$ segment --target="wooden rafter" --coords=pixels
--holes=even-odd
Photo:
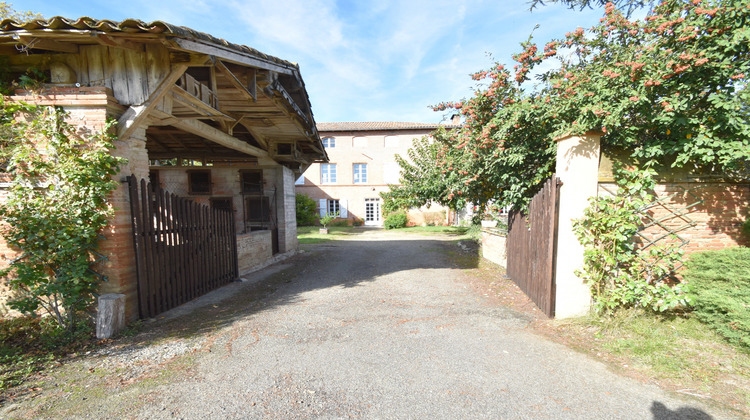
[[[252,87],[249,88],[242,83],[226,65],[220,60],[216,59],[215,61],[216,67],[229,81],[240,93],[248,99],[254,101],[252,102],[257,102],[257,91],[255,87],[255,80],[254,74],[255,74],[254,70],[252,74],[253,74]]]
[[[173,66],[169,74],[166,76],[143,104],[130,106],[122,116],[118,120],[118,138],[123,140],[128,138],[136,128],[146,121],[146,117],[154,111],[161,100],[172,88],[176,82],[189,67],[185,64],[178,64]],[[168,116],[172,115],[161,113]]]
[[[225,133],[200,121],[189,119],[179,119],[171,125],[187,132],[194,134],[223,146],[252,156],[261,157],[269,157],[268,151],[258,148]],[[155,109],[154,113],[163,118],[171,117],[168,115]]]

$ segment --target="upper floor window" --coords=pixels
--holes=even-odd
[[[386,136],[384,142],[385,149],[386,148],[397,148],[399,145],[399,137],[397,136]]]
[[[367,164],[361,163],[354,163],[353,166],[353,184],[367,184]]]
[[[322,139],[323,146],[326,148],[334,148],[335,146],[335,137],[326,137]]]
[[[336,164],[321,164],[321,184],[332,184],[336,183]]]
[[[296,185],[305,185],[305,178],[304,176],[300,176],[300,177],[296,179],[295,184]]]

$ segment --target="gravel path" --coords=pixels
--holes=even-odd
[[[119,372],[120,382],[108,386],[95,402],[60,391],[55,399],[47,394],[36,407],[13,407],[10,416],[117,418],[253,418],[508,419],[689,419],[732,418],[697,401],[675,397],[655,387],[617,376],[598,362],[529,332],[526,316],[492,304],[456,278],[461,269],[450,263],[445,251],[462,252],[450,239],[372,231],[351,240],[308,246],[305,253],[248,277],[248,282],[234,284],[168,314],[154,328],[173,332],[171,339],[107,349],[82,364],[91,371]],[[73,403],[61,413],[53,407],[65,398]],[[165,381],[160,368],[172,373]]]

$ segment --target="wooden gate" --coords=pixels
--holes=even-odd
[[[536,304],[547,316],[554,317],[555,309],[555,267],[556,245],[560,180],[554,175],[544,183],[543,188],[533,198],[528,209],[528,214],[524,214],[516,210],[512,210],[509,215],[507,250],[507,272],[509,276]]]
[[[145,179],[138,182],[134,176],[128,176],[138,283],[139,313],[141,318],[148,318],[170,309],[237,279],[238,273],[235,225],[231,211],[214,209],[174,195],[158,188],[153,189]]]

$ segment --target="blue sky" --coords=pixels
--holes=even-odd
[[[367,1],[345,0],[269,0],[253,1],[227,0],[131,0],[124,1],[25,0],[12,2],[15,9],[36,11],[48,18],[57,15],[72,18],[87,16],[98,19],[120,20],[134,18],[149,22],[158,20],[195,29],[299,64],[311,101],[316,122],[367,121],[406,121],[438,123],[445,115],[430,110],[428,105],[470,97],[474,83],[468,74],[489,67],[495,60],[512,66],[511,55],[519,50],[519,43],[527,38],[536,24],[540,24],[533,37],[540,45],[580,26],[588,29],[603,15],[601,10],[572,11],[558,5],[548,5],[529,12],[526,0],[387,0]]]

